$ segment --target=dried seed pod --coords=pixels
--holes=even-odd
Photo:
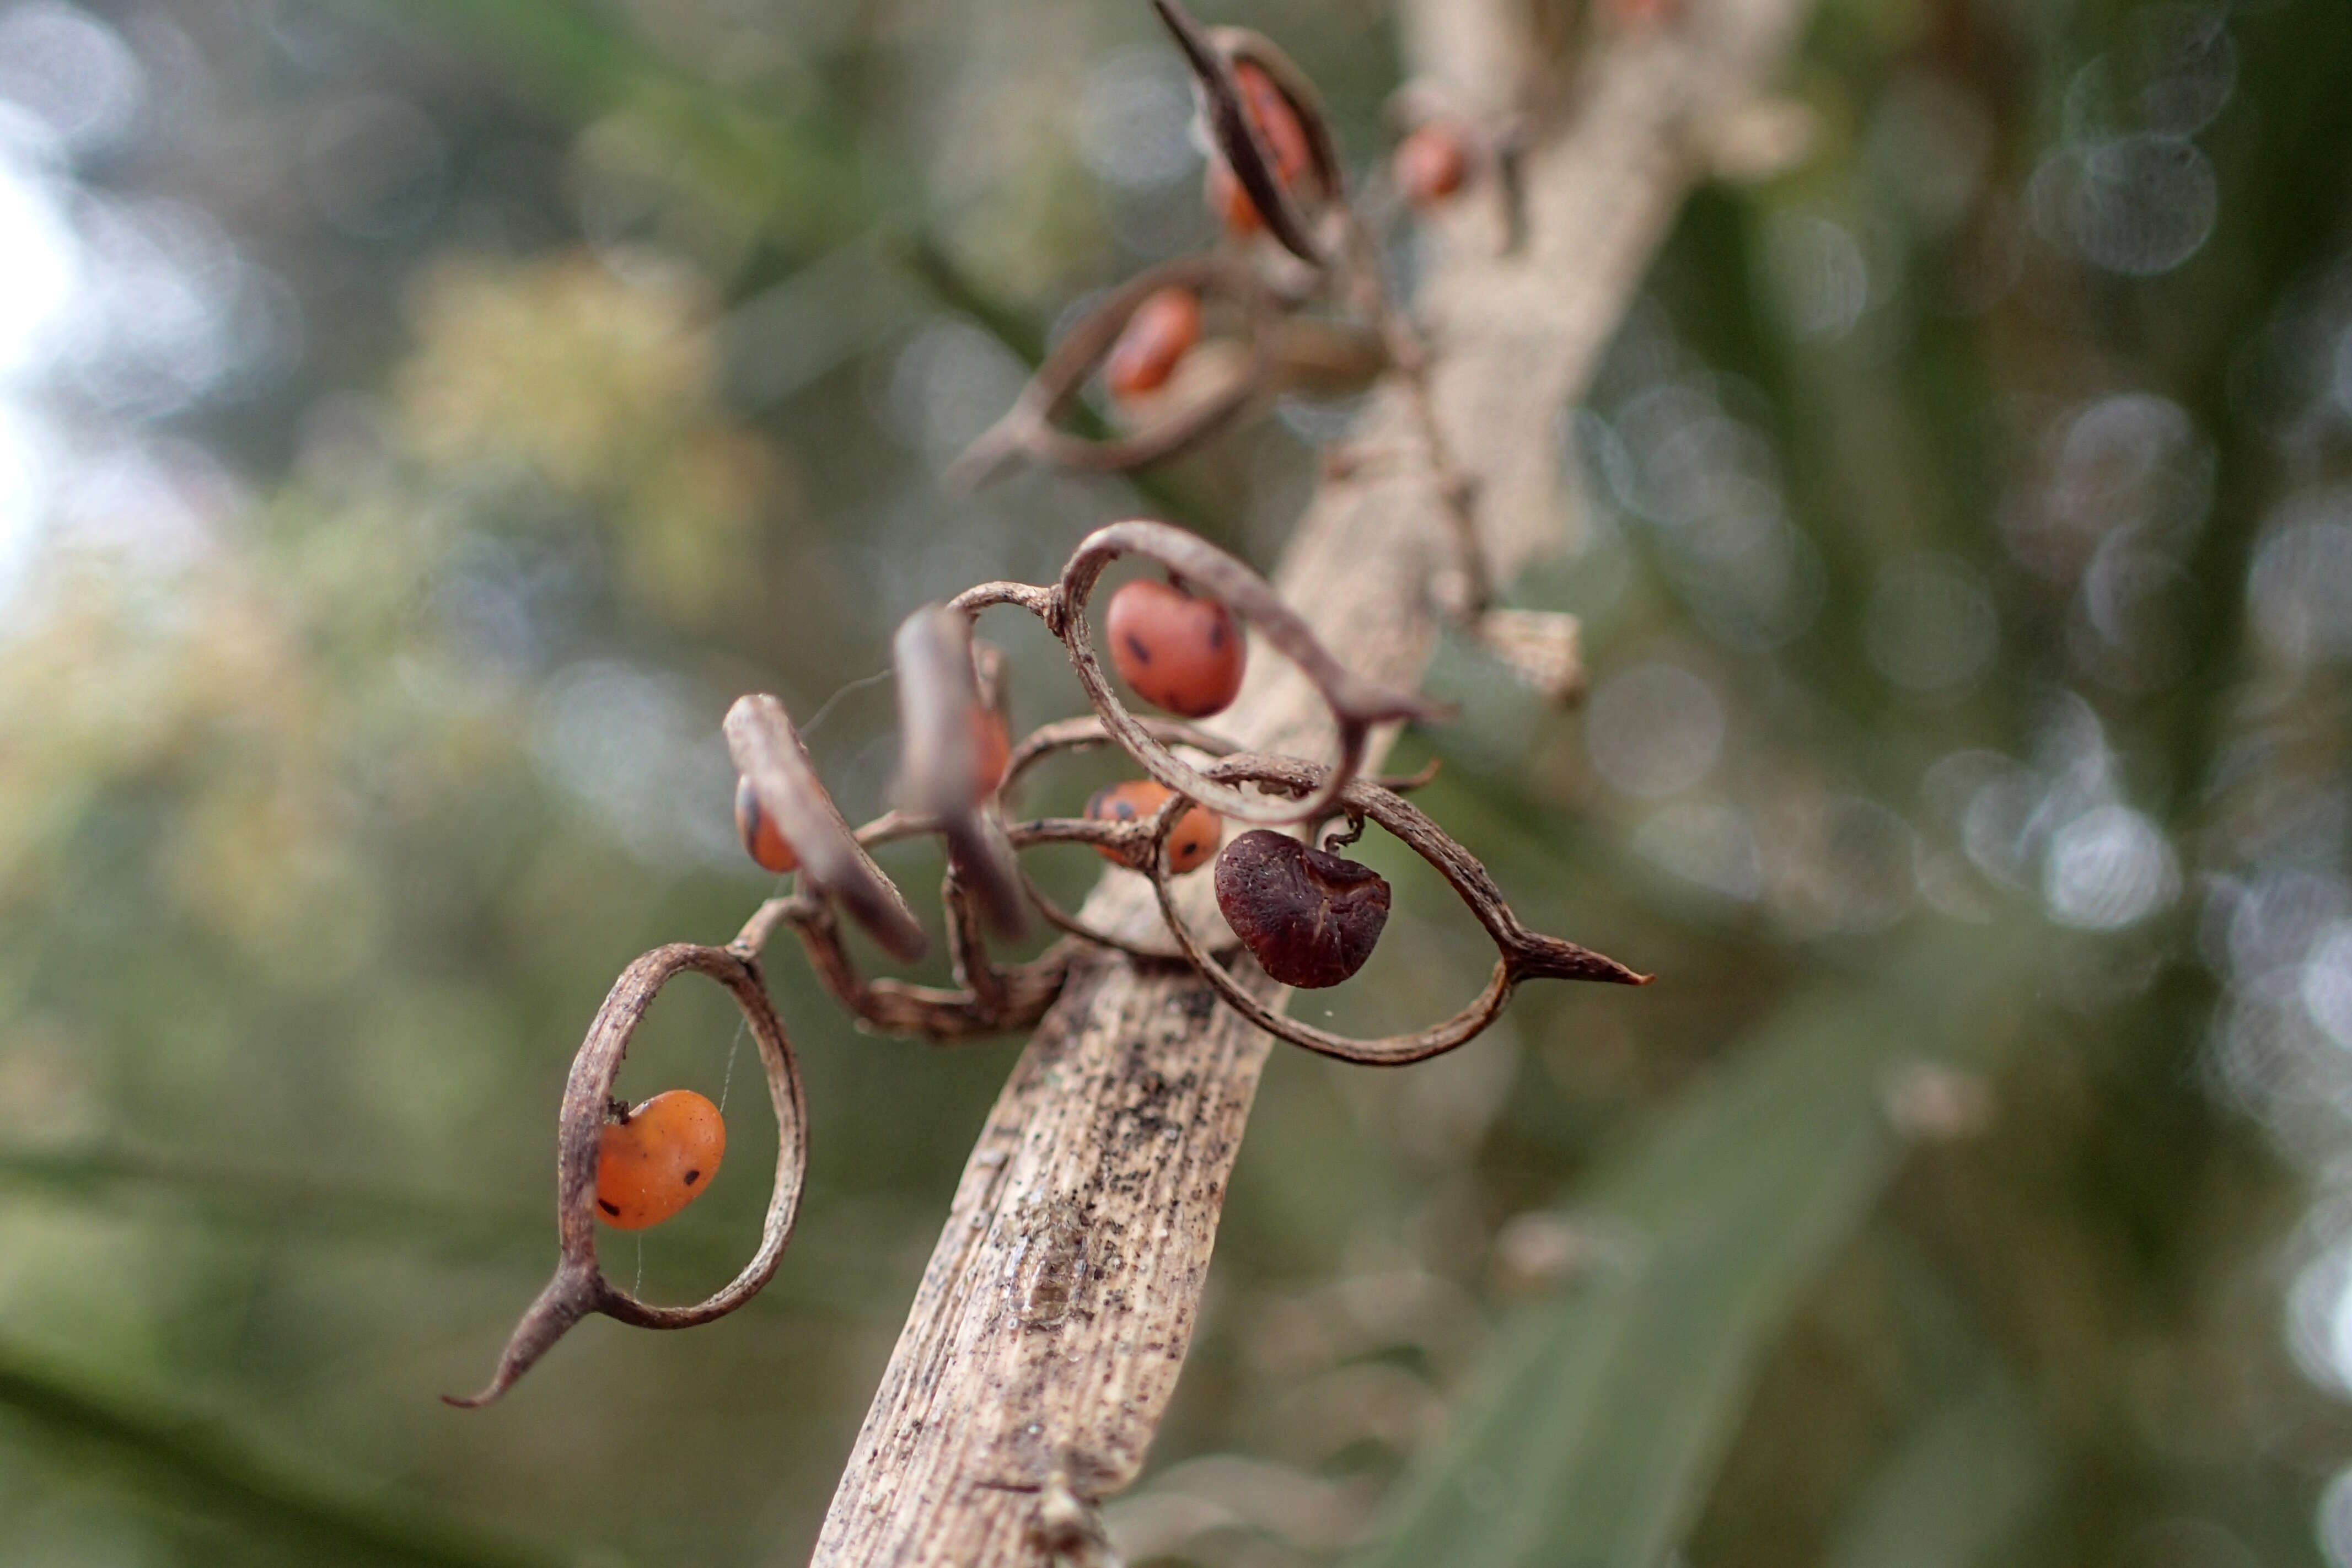
[[[1469,135],[1465,127],[1441,119],[1420,125],[1402,140],[1391,156],[1391,177],[1399,192],[1413,205],[1424,208],[1439,205],[1463,188],[1470,170]]]
[[[1175,258],[1149,269],[1111,292],[1064,335],[1010,409],[957,459],[945,478],[951,489],[971,489],[987,482],[1019,459],[1089,471],[1125,471],[1175,457],[1224,429],[1269,390],[1275,368],[1271,356],[1278,301],[1248,264],[1238,257],[1212,255]],[[1169,288],[1184,289],[1203,302],[1226,307],[1234,331],[1210,342],[1194,344],[1148,408],[1136,407],[1137,426],[1098,439],[1078,435],[1059,424],[1118,342],[1145,300]]]
[[[995,793],[1004,782],[1010,764],[1012,743],[1008,719],[1002,712],[982,710],[974,713],[976,774],[983,798]]]
[[[1311,145],[1299,116],[1263,66],[1249,60],[1237,60],[1232,68],[1245,114],[1271,160],[1270,171],[1286,190],[1296,190],[1315,166]],[[1264,227],[1265,218],[1223,156],[1212,153],[1205,174],[1204,196],[1213,211],[1235,237],[1247,237]]]
[[[1206,863],[1216,849],[1222,831],[1222,819],[1195,804],[1180,813],[1167,837],[1168,868],[1176,874],[1187,873]],[[1133,780],[1104,787],[1089,799],[1084,816],[1097,821],[1137,821],[1150,819],[1172,796],[1172,791],[1152,780]],[[1097,848],[1104,858],[1124,865],[1123,858],[1109,847]]]
[[[792,1050],[759,971],[749,956],[723,949],[678,942],[644,953],[620,975],[591,1024],[568,1076],[559,1123],[557,1204],[561,1258],[551,1279],[517,1323],[488,1384],[472,1397],[444,1397],[459,1407],[478,1408],[497,1399],[584,1316],[597,1312],[646,1329],[681,1329],[714,1321],[740,1308],[772,1277],[792,1233],[806,1169],[806,1107]],[[705,1300],[688,1307],[652,1306],[604,1279],[597,1260],[598,1194],[616,1079],[631,1037],[667,982],[689,970],[711,977],[732,994],[759,1051],[778,1126],[775,1173],[759,1247],[737,1278]],[[730,730],[730,739],[748,734],[758,764],[772,763],[773,754],[758,747],[762,727]]]
[[[1214,714],[1228,706],[1239,691],[1245,666],[1246,647],[1238,620],[1229,607],[1215,599],[1196,596],[1169,584],[1140,578],[1121,587],[1110,599],[1105,624],[1114,668],[1140,699],[1171,713],[1193,719]]]
[[[739,837],[748,855],[763,868],[780,875],[798,869],[799,858],[791,843],[768,815],[762,811],[750,776],[739,776],[734,809]]]
[[[1113,395],[1131,399],[1166,385],[1180,361],[1201,340],[1202,310],[1199,296],[1189,289],[1171,287],[1159,289],[1145,299],[1128,320],[1105,364],[1105,381]]]
[[[1268,234],[1290,254],[1318,269],[1328,265],[1324,247],[1309,226],[1318,209],[1339,196],[1343,187],[1339,154],[1314,85],[1280,49],[1262,35],[1236,27],[1202,28],[1178,0],[1151,0],[1192,70],[1207,137]]]
[[[782,702],[771,694],[746,694],[731,706],[723,723],[730,752],[742,776],[750,779],[759,809],[791,843],[799,859],[802,888],[837,900],[890,952],[904,959],[918,959],[926,952],[927,937],[897,887],[865,853],[821,783]]]
[[[1372,869],[1269,830],[1257,829],[1236,837],[1219,856],[1214,875],[1217,901],[1229,925],[1271,978],[1301,990],[1338,985],[1357,973],[1369,957],[1385,924],[1391,903],[1390,884]]]
[[[1257,233],[1264,226],[1255,205],[1228,164],[1213,153],[1203,169],[1202,201],[1229,234],[1237,238],[1246,238]]]

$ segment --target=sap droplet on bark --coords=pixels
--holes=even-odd
[[[1237,837],[1220,855],[1214,873],[1219,907],[1232,929],[1272,979],[1296,988],[1317,989],[1336,985],[1355,974],[1370,956],[1389,915],[1390,884],[1370,868],[1310,847],[1271,830],[1258,829]]]

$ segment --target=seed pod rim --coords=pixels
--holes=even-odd
[[[1079,843],[1118,852],[1123,864],[1149,874],[1143,860],[1150,852],[1150,821],[1108,822],[1082,817],[1030,819],[1011,824],[1008,831],[1017,849],[1046,843]],[[1099,715],[1090,714],[1043,725],[1015,746],[1004,787],[1009,800],[1016,784],[1036,763],[1055,755],[1122,745]],[[1028,900],[1045,921],[1070,936],[1138,958],[1158,961],[1181,961],[1184,954],[1172,945],[1133,942],[1097,929],[1061,907],[1040,889],[1024,868],[1022,876]],[[1138,718],[1138,724],[1165,743],[1185,745],[1217,757],[1241,750],[1238,743],[1199,726],[1168,717]]]
[[[646,952],[622,972],[593,1019],[572,1064],[559,1116],[557,1218],[561,1257],[554,1275],[512,1331],[489,1383],[474,1396],[444,1398],[460,1408],[478,1408],[498,1399],[583,1316],[599,1313],[641,1328],[669,1330],[696,1326],[729,1315],[756,1296],[776,1271],[792,1234],[807,1171],[807,1114],[795,1058],[755,961],[730,949],[673,942]],[[707,975],[729,991],[756,1043],[779,1131],[775,1171],[758,1247],[736,1278],[698,1304],[677,1307],[646,1303],[605,1278],[596,1255],[595,1181],[603,1130],[630,1040],[665,985],[687,972]]]
[[[1155,874],[1153,880],[1163,920],[1191,963],[1224,1001],[1271,1035],[1312,1051],[1360,1065],[1401,1066],[1444,1053],[1481,1033],[1498,1017],[1518,983],[1539,977],[1643,985],[1654,978],[1573,943],[1530,931],[1517,921],[1482,863],[1396,792],[1360,779],[1339,790],[1338,807],[1351,819],[1373,820],[1433,866],[1472,911],[1499,949],[1496,965],[1482,993],[1451,1017],[1418,1031],[1369,1040],[1342,1036],[1276,1013],[1255,997],[1211,952],[1175,905],[1171,878]],[[1255,782],[1308,795],[1326,793],[1331,769],[1290,759],[1241,752],[1214,763],[1208,771],[1223,780]],[[1172,820],[1165,812],[1154,825],[1154,860],[1157,865]]]
[[[1185,531],[1150,521],[1132,520],[1101,527],[1080,542],[1055,587],[1055,621],[1080,683],[1112,736],[1154,779],[1227,819],[1252,826],[1279,826],[1330,816],[1341,790],[1361,769],[1375,724],[1441,717],[1445,710],[1415,694],[1390,690],[1357,677],[1327,650],[1307,625],[1263,578],[1236,558]],[[1247,794],[1185,763],[1138,721],[1112,688],[1095,648],[1087,603],[1109,563],[1130,553],[1152,560],[1225,605],[1313,683],[1333,714],[1342,761],[1303,802],[1276,802]]]
[[[1277,47],[1262,35],[1234,27],[1203,28],[1177,0],[1152,0],[1156,12],[1175,40],[1193,75],[1209,133],[1224,161],[1257,210],[1268,234],[1300,261],[1319,269],[1329,265],[1323,247],[1317,242],[1309,215],[1276,173],[1268,151],[1248,111],[1234,68],[1244,59],[1264,71],[1296,115],[1306,136],[1319,184],[1319,205],[1339,203],[1344,193],[1336,147],[1314,85]]]

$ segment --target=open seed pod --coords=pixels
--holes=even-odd
[[[1394,692],[1364,681],[1340,665],[1273,588],[1240,561],[1189,532],[1160,523],[1139,521],[1111,524],[1087,536],[1073,554],[1057,586],[1053,626],[1068,649],[1074,668],[1108,732],[1155,780],[1230,820],[1254,826],[1276,826],[1329,816],[1340,790],[1360,769],[1370,731],[1378,723],[1441,717],[1443,710],[1414,694]],[[1129,711],[1112,689],[1094,648],[1086,604],[1102,573],[1114,560],[1133,552],[1156,561],[1197,590],[1231,608],[1304,672],[1331,707],[1342,760],[1304,800],[1253,795],[1206,775],[1181,760]]]
[[[774,1274],[793,1229],[806,1167],[806,1116],[803,1092],[791,1047],[753,963],[731,950],[680,943],[648,951],[622,973],[593,1019],[573,1062],[560,1112],[557,1220],[562,1257],[554,1275],[512,1331],[488,1385],[470,1397],[445,1396],[449,1404],[474,1409],[499,1398],[583,1316],[597,1312],[638,1327],[682,1329],[720,1319],[750,1300]],[[760,1245],[741,1272],[716,1294],[690,1307],[660,1307],[644,1302],[606,1279],[596,1258],[596,1174],[608,1109],[630,1039],[667,982],[688,971],[708,975],[726,987],[735,1000],[758,1048],[778,1127],[777,1163]]]
[[[1530,931],[1515,916],[1486,868],[1427,816],[1391,791],[1360,779],[1339,790],[1335,808],[1351,819],[1376,822],[1419,854],[1444,878],[1496,944],[1499,958],[1486,988],[1454,1016],[1420,1031],[1372,1040],[1352,1039],[1291,1018],[1266,1007],[1212,956],[1198,934],[1185,922],[1172,895],[1172,878],[1155,873],[1154,883],[1163,918],[1194,967],[1225,1001],[1269,1033],[1318,1053],[1365,1065],[1402,1065],[1448,1051],[1474,1037],[1496,1020],[1518,983],[1543,978],[1644,985],[1653,978],[1572,942]],[[1293,760],[1240,753],[1210,765],[1209,773],[1222,780],[1255,780],[1300,795],[1324,795],[1331,770]],[[1163,842],[1176,816],[1173,802],[1154,820],[1155,842]]]
[[[738,699],[725,718],[724,730],[738,771],[751,783],[761,812],[775,823],[798,854],[802,884],[840,902],[891,954],[908,961],[923,956],[929,941],[900,891],[866,853],[820,781],[782,703],[771,694],[750,694]]]
[[[1203,29],[1178,0],[1153,0],[1154,7],[1183,52],[1200,91],[1204,123],[1219,153],[1277,242],[1296,258],[1318,268],[1327,264],[1328,246],[1317,231],[1318,211],[1339,197],[1344,184],[1335,141],[1313,83],[1269,38],[1242,28]],[[1277,175],[1276,161],[1248,110],[1234,67],[1243,61],[1263,71],[1296,118],[1307,143],[1311,190],[1297,192]]]
[[[987,483],[1022,459],[1077,470],[1124,471],[1180,456],[1231,425],[1256,400],[1276,389],[1277,301],[1250,268],[1230,258],[1180,258],[1148,269],[1111,292],[1063,336],[1003,416],[957,458],[944,478],[950,489],[969,491]],[[1202,355],[1205,376],[1188,383],[1181,399],[1166,399],[1136,428],[1098,440],[1064,429],[1060,420],[1114,349],[1130,320],[1154,295],[1171,288],[1187,289],[1238,321],[1239,333],[1214,342],[1235,352]]]
[[[916,611],[902,623],[893,641],[893,659],[898,683],[902,751],[898,795],[903,808],[933,819],[945,837],[959,882],[972,891],[992,924],[1005,934],[1018,934],[1025,923],[1018,872],[992,805],[998,784],[993,758],[986,756],[987,718],[980,692],[969,616],[937,604]]]

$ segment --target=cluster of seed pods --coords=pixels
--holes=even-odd
[[[1108,296],[1065,336],[1005,416],[971,447],[950,473],[952,482],[977,486],[1019,459],[1078,469],[1125,470],[1160,461],[1197,446],[1284,390],[1354,391],[1391,369],[1417,374],[1423,352],[1381,276],[1380,247],[1349,195],[1338,150],[1313,84],[1270,39],[1243,27],[1202,28],[1176,0],[1152,0],[1193,71],[1207,152],[1202,195],[1223,236],[1214,251],[1158,266]],[[1515,142],[1510,128],[1486,125],[1417,86],[1401,90],[1391,109],[1400,134],[1385,172],[1393,196],[1423,214],[1445,205],[1485,177],[1516,214]],[[1098,439],[1075,434],[1062,419],[1098,377],[1122,427]]]
[[[758,968],[768,937],[789,925],[825,987],[866,1026],[950,1042],[1031,1027],[1058,994],[1076,942],[1192,965],[1233,1007],[1282,1039],[1352,1062],[1406,1063],[1454,1047],[1492,1023],[1517,983],[1544,976],[1639,984],[1646,978],[1583,948],[1524,930],[1479,862],[1401,797],[1417,780],[1360,777],[1374,726],[1436,716],[1425,702],[1353,677],[1255,572],[1202,540],[1158,522],[1124,522],[1086,539],[1054,584],[988,584],[908,617],[894,639],[903,763],[896,808],[853,830],[824,787],[782,703],[768,695],[740,699],[724,723],[739,777],[733,809],[745,853],[794,887],[763,903],[725,949],[677,944],[647,953],[620,976],[576,1057],[560,1119],[558,1270],[514,1331],[489,1385],[464,1405],[495,1399],[584,1314],[665,1329],[708,1321],[747,1301],[773,1272],[794,1222],[805,1164],[804,1119],[793,1057]],[[1421,378],[1426,353],[1389,296],[1313,86],[1268,39],[1240,28],[1202,29],[1176,0],[1151,0],[1192,68],[1211,150],[1203,194],[1227,237],[1217,251],[1159,265],[1113,292],[1064,337],[1003,418],[958,461],[950,481],[976,484],[1015,459],[1099,471],[1129,469],[1183,452],[1285,387],[1353,388],[1391,371],[1416,387],[1430,466],[1462,545],[1476,637],[1525,680],[1563,700],[1578,689],[1572,622],[1486,605],[1466,486],[1454,478]],[[631,1037],[664,984],[691,971],[728,987],[758,1044],[780,1130],[778,1161],[760,1247],[734,1282],[693,1308],[652,1307],[610,1283],[597,1264],[596,1226],[635,1231],[670,1219],[709,1189],[727,1145],[719,1108],[683,1089],[631,1106],[612,1092]],[[1354,1041],[1276,1014],[1217,954],[1237,944],[1273,982],[1300,989],[1336,985],[1358,973],[1379,942],[1391,902],[1387,880],[1340,852],[1370,822],[1417,851],[1455,889],[1496,942],[1499,960],[1486,989],[1452,1019],[1409,1035]],[[1395,196],[1427,212],[1489,176],[1517,232],[1513,139],[1406,89],[1392,106],[1402,132],[1388,169]],[[1336,764],[1248,753],[1203,728],[1240,693],[1254,631],[1261,647],[1292,661],[1326,700],[1338,740]],[[1093,928],[1048,900],[1021,868],[1021,851],[1045,843],[1082,843],[1153,882],[1169,940],[1153,945]],[[1060,639],[1094,712],[1013,739],[1001,652],[973,636],[976,618],[1002,605],[1032,612]],[[954,984],[944,988],[860,973],[842,936],[845,916],[897,960],[919,960],[929,943],[922,924],[869,851],[918,836],[945,844],[941,905]],[[1097,791],[1079,817],[1013,818],[1007,804],[1029,770],[1056,753],[1117,746],[1145,775]],[[1102,617],[1110,668],[1150,716],[1131,712],[1097,656],[1088,605],[1106,567],[1129,554],[1162,569],[1114,591]],[[1066,430],[1062,418],[1098,375],[1129,426],[1099,440]],[[1225,933],[1194,931],[1172,898],[1173,882],[1209,867]],[[1067,939],[1026,963],[998,963],[988,936],[1017,934],[1034,914]]]
[[[1108,525],[1085,539],[1054,584],[987,583],[908,616],[893,641],[902,742],[896,808],[853,830],[824,786],[782,701],[760,693],[738,700],[724,731],[740,774],[734,810],[747,856],[795,884],[762,903],[726,948],[676,944],[645,955],[617,981],[575,1059],[560,1121],[558,1216],[562,1261],[518,1328],[478,1405],[498,1396],[582,1316],[595,1312],[656,1329],[710,1321],[746,1301],[772,1274],[794,1222],[806,1142],[798,1075],[758,966],[768,938],[790,926],[827,989],[867,1026],[951,1042],[1030,1028],[1055,1000],[1078,945],[1092,942],[1195,969],[1221,997],[1272,1035],[1350,1062],[1397,1065],[1452,1049],[1492,1023],[1518,983],[1542,977],[1641,984],[1647,978],[1579,945],[1526,931],[1477,860],[1402,797],[1419,780],[1360,776],[1374,727],[1442,716],[1423,699],[1365,682],[1340,665],[1273,588],[1240,561],[1181,529],[1140,520]],[[632,1108],[613,1094],[628,1040],[665,983],[689,971],[716,979],[732,993],[759,1047],[782,1136],[761,1246],[735,1282],[695,1308],[651,1307],[608,1282],[596,1263],[595,1230],[658,1225],[708,1190],[727,1142],[718,1110],[699,1095],[674,1089]],[[1438,870],[1496,943],[1498,962],[1487,987],[1454,1016],[1423,1030],[1370,1041],[1341,1037],[1276,1013],[1219,952],[1237,944],[1272,981],[1304,989],[1337,984],[1359,972],[1380,939],[1391,900],[1387,880],[1342,852],[1371,823],[1390,833]],[[1249,752],[1202,728],[1237,697],[1255,638],[1256,648],[1290,661],[1325,700],[1339,745],[1336,763]],[[1021,852],[1048,843],[1081,843],[1152,881],[1170,942],[1143,948],[1087,926],[1047,900],[1020,867]],[[1059,639],[1093,711],[1011,740],[1000,652],[973,635],[978,617],[1003,605],[1031,612]],[[946,847],[941,903],[955,984],[947,988],[860,973],[842,937],[845,916],[897,959],[919,959],[929,941],[901,891],[870,855],[879,845],[922,836]],[[1007,803],[1036,763],[1060,753],[1108,746],[1121,750],[1144,775],[1098,791],[1076,817],[1016,818]],[[1209,867],[1228,933],[1194,931],[1172,897],[1175,881]],[[1160,568],[1113,591],[1102,618],[1113,679],[1097,654],[1089,604],[1107,568],[1131,555]],[[1018,933],[1034,914],[1067,936],[1027,963],[998,963],[989,935]],[[1118,687],[1161,712],[1139,716]]]

